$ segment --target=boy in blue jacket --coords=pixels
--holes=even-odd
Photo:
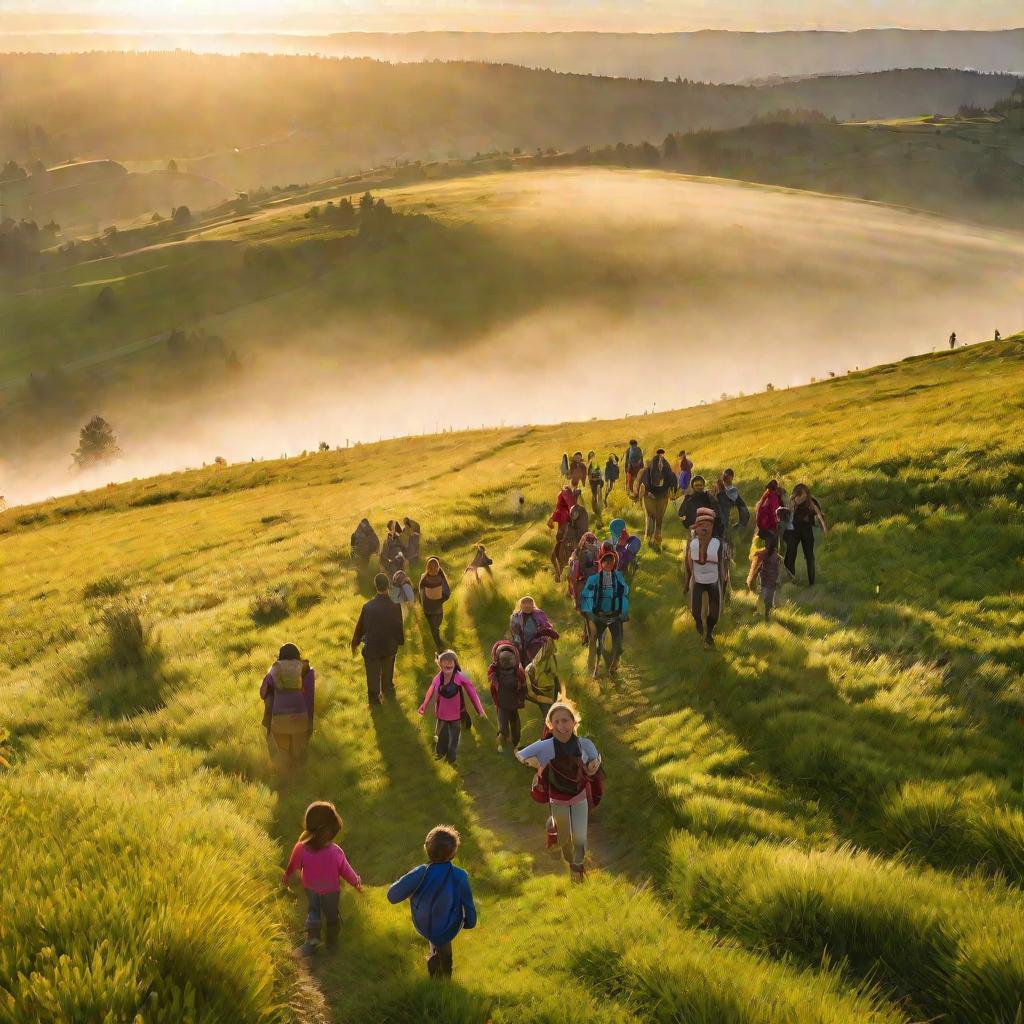
[[[628,621],[629,607],[629,587],[618,567],[618,555],[614,552],[606,552],[600,559],[600,570],[588,578],[581,593],[579,610],[588,622],[589,652],[588,666],[595,679],[599,675],[600,655],[604,656],[610,677],[616,673],[623,649],[623,622]],[[606,631],[610,632],[612,639],[611,658],[604,650],[603,638]]]
[[[452,826],[438,825],[427,834],[424,845],[430,863],[416,867],[390,886],[387,893],[388,900],[394,905],[410,898],[413,926],[429,942],[428,973],[433,978],[451,978],[453,969],[452,942],[462,928],[470,929],[476,926],[477,916],[467,873],[452,864],[461,842],[461,835]]]

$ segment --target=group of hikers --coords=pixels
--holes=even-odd
[[[547,846],[558,846],[574,882],[584,880],[589,816],[604,794],[602,758],[591,740],[579,735],[580,714],[568,695],[558,660],[559,631],[532,597],[522,596],[511,614],[506,634],[492,644],[487,679],[498,751],[512,748],[518,761],[534,769],[531,797],[546,807]],[[380,570],[373,578],[374,594],[362,607],[351,640],[351,651],[362,655],[370,707],[395,699],[395,665],[411,604],[420,601],[436,651],[434,670],[417,714],[434,716],[433,755],[455,767],[463,731],[473,728],[473,717],[490,719],[477,688],[441,635],[444,607],[453,589],[437,557],[428,558],[416,588],[408,573],[420,554],[420,525],[407,517],[389,521],[383,545],[365,518],[351,537],[353,559],[365,569],[376,554]],[[629,621],[630,587],[637,572],[643,541],[629,532],[624,518],[612,519],[604,541],[592,531],[580,484],[589,478],[595,520],[619,478],[619,457],[610,455],[598,482],[593,451],[587,460],[578,452],[562,459],[564,482],[547,525],[557,533],[551,560],[557,582],[566,574],[567,591],[581,620],[580,638],[588,650],[588,672],[598,679],[602,667],[614,678],[623,654],[624,625]],[[735,539],[752,519],[729,468],[710,487],[683,450],[673,466],[659,447],[649,462],[633,440],[622,457],[627,495],[645,509],[644,541],[658,551],[669,504],[675,498],[685,537],[684,578],[692,616],[706,648],[714,647],[714,631],[728,595]],[[414,925],[429,944],[428,971],[433,978],[452,975],[452,941],[462,927],[473,928],[477,918],[467,875],[452,863],[461,841],[457,829],[440,824],[425,837],[427,861],[388,888],[390,902],[410,900]],[[803,551],[809,584],[815,581],[814,529],[828,530],[821,507],[806,485],[798,484],[790,495],[772,478],[755,505],[748,586],[759,589],[767,621],[784,571],[794,575],[797,553]],[[337,939],[340,880],[361,891],[360,879],[334,840],[343,825],[334,805],[318,800],[309,807],[282,882],[300,870],[308,901],[304,955]],[[293,643],[284,645],[261,685],[268,749],[285,769],[302,764],[314,723],[315,671]],[[526,704],[539,708],[539,738],[522,746]],[[491,561],[481,544],[466,571],[490,571]]]

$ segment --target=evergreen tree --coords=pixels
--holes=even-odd
[[[78,449],[72,454],[76,465],[81,468],[102,464],[119,456],[121,452],[111,425],[103,417],[96,415],[80,431],[80,441]]]

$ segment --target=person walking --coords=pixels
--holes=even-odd
[[[610,454],[605,465],[604,474],[605,485],[604,502],[607,505],[608,498],[620,476],[619,460],[617,455]]]
[[[568,562],[569,553],[572,549],[567,546],[566,538],[569,527],[570,515],[576,504],[576,494],[571,484],[566,484],[561,489],[556,501],[556,505],[547,522],[547,526],[549,530],[557,527],[554,544],[550,557],[554,572],[556,582],[561,582],[561,574]]]
[[[680,450],[678,460],[678,485],[680,493],[685,494],[690,485],[692,475],[693,465],[692,460],[687,457],[685,450]]]
[[[644,507],[646,517],[645,538],[650,546],[660,550],[663,524],[670,498],[678,492],[678,478],[665,457],[665,450],[659,447],[655,456],[640,475],[637,488]]]
[[[480,717],[487,717],[473,684],[462,672],[455,651],[448,650],[441,653],[436,660],[439,671],[432,681],[418,710],[420,716],[424,716],[428,704],[433,701],[436,721],[435,730],[435,757],[439,759],[446,758],[449,764],[455,765],[460,738],[463,715],[470,721],[466,707],[466,697]]]
[[[555,631],[547,614],[537,607],[536,603],[531,596],[524,596],[519,601],[509,620],[509,635],[520,656],[520,663],[524,666],[533,660],[542,643],[541,634],[550,634],[557,638],[559,634]]]
[[[955,331],[950,334],[949,340],[949,347],[951,351],[955,349],[957,341],[957,336]]]
[[[630,497],[635,497],[635,483],[644,467],[644,454],[637,441],[631,439],[623,458],[625,470],[625,486]]]
[[[714,526],[717,513],[710,508],[702,508],[697,514],[694,536],[689,540],[686,551],[686,568],[685,589],[689,592],[691,612],[698,632],[702,638],[705,649],[712,649],[714,645],[714,630],[720,616],[722,595],[723,543],[719,538],[714,536]],[[709,607],[705,618],[703,607],[706,598]]]
[[[777,533],[769,533],[764,548],[755,552],[752,558],[747,583],[749,589],[755,590],[755,584],[759,582],[760,597],[764,610],[764,619],[766,623],[770,622],[780,581],[780,573],[782,560],[778,552]]]
[[[628,621],[629,607],[629,587],[618,567],[618,556],[612,551],[601,554],[600,569],[586,581],[581,596],[580,611],[590,622],[588,670],[597,678],[602,658],[605,662],[609,676],[615,676],[623,650],[623,624]],[[612,649],[610,655],[604,648],[604,632],[609,632],[612,639]]]
[[[786,551],[785,566],[791,575],[795,576],[796,561],[798,549],[802,549],[806,566],[809,585],[814,585],[816,576],[814,530],[816,525],[820,526],[823,536],[827,536],[828,527],[820,505],[806,484],[800,483],[794,487],[790,507],[790,518],[793,528],[792,541]]]
[[[370,705],[382,704],[385,698],[395,699],[394,670],[398,648],[404,645],[404,628],[401,606],[391,598],[388,576],[380,572],[374,577],[375,596],[363,605],[353,633],[351,648],[353,655],[362,647],[367,687],[367,698]]]
[[[715,530],[716,536],[721,534],[721,523],[717,516],[718,500],[706,490],[706,481],[703,475],[697,474],[692,477],[690,487],[680,503],[678,515],[682,522],[688,538],[695,528],[698,513],[703,509],[711,509],[716,511],[716,519]]]
[[[569,866],[572,882],[584,881],[590,805],[596,806],[600,798],[599,771],[603,760],[592,740],[578,736],[580,717],[574,704],[566,698],[551,705],[545,721],[550,735],[516,752],[516,759],[536,770],[534,792],[546,793],[549,811],[548,836],[556,835],[563,859]]]
[[[783,505],[778,480],[772,479],[768,483],[764,492],[756,504],[754,515],[757,533],[761,540],[767,541],[769,534],[777,534],[779,525],[778,520],[778,510]]]
[[[498,751],[504,751],[506,742],[511,741],[513,748],[519,745],[521,734],[521,722],[520,711],[525,705],[527,697],[527,677],[515,644],[506,640],[500,640],[492,646],[492,659],[488,669],[488,678],[492,702],[496,710]]]
[[[429,831],[424,842],[428,863],[416,867],[392,884],[387,891],[388,902],[397,904],[409,899],[413,924],[417,932],[428,942],[429,954],[427,960],[428,975],[434,979],[451,978],[453,971],[452,942],[462,929],[473,929],[477,922],[477,914],[467,873],[452,864],[461,843],[460,833],[450,825],[437,825]]]
[[[596,459],[594,452],[590,452],[588,463],[588,482],[591,494],[593,514],[599,518],[603,502],[604,476],[600,463]]]
[[[278,657],[263,680],[260,689],[260,697],[264,703],[263,725],[267,732],[268,748],[273,759],[284,769],[292,770],[305,761],[309,740],[313,732],[315,684],[315,673],[308,660],[303,659],[297,646],[291,643],[287,643],[280,648]]]
[[[350,539],[352,556],[362,570],[367,569],[371,557],[380,551],[380,540],[367,519],[363,518],[357,526]]]
[[[423,609],[437,651],[443,650],[444,646],[440,631],[444,615],[444,605],[451,597],[451,588],[447,577],[437,557],[429,557],[426,563],[425,570],[419,581],[418,588]]]

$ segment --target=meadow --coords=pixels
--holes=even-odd
[[[1020,437],[1024,335],[911,359],[811,385],[630,419],[449,433],[139,480],[0,513],[0,757],[0,854],[8,872],[0,892],[0,1022],[387,1022],[664,1024],[900,1024],[936,1020],[972,1024],[1018,1023],[1024,997],[1024,727],[1024,452]],[[664,553],[643,553],[621,675],[615,682],[587,679],[569,602],[547,569],[548,514],[563,449],[621,452],[634,435],[646,448],[687,449],[707,474],[731,465],[751,506],[770,476],[813,485],[833,528],[818,544],[819,583],[787,585],[776,620],[766,626],[741,588],[728,606],[715,654],[704,653],[681,600],[679,525],[669,525]],[[424,552],[439,554],[456,584],[444,630],[477,682],[516,598],[530,592],[563,630],[559,659],[608,770],[608,793],[595,818],[590,879],[576,888],[543,849],[543,811],[529,800],[530,773],[498,753],[486,723],[464,741],[457,770],[432,760],[429,725],[414,713],[431,675],[429,631],[416,615],[399,661],[399,701],[369,712],[359,663],[347,646],[370,581],[348,559],[348,535],[363,514],[376,524],[405,513],[424,523]],[[430,985],[406,909],[385,902],[385,885],[421,859],[423,834],[441,820],[459,827],[481,923],[456,941],[454,983]],[[347,824],[340,841],[368,888],[344,894],[341,948],[302,967],[291,958],[304,913],[299,896],[278,888],[280,871],[311,798],[335,799]],[[297,642],[319,673],[316,729],[305,774],[289,779],[271,771],[260,723],[259,682],[283,642]],[[494,579],[461,577],[478,540],[496,558]],[[611,507],[638,528],[639,512],[619,494]],[[540,725],[527,708],[527,736]]]

